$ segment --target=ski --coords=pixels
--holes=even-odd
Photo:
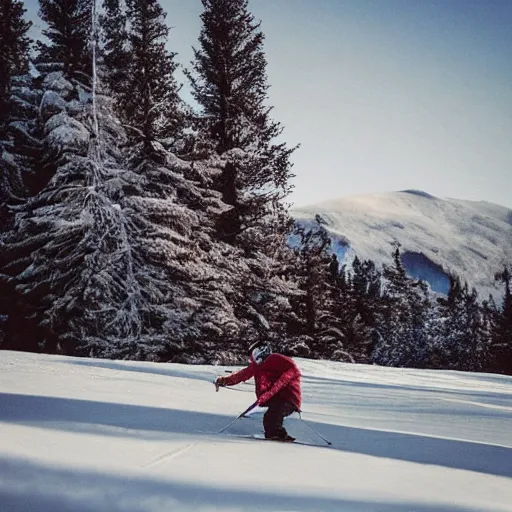
[[[263,440],[267,441],[282,442],[280,443],[295,442],[297,439],[291,436],[288,436],[288,438],[280,439],[282,438],[267,438],[263,435],[259,434],[255,434],[251,436],[255,439]]]
[[[293,437],[294,440],[287,440],[269,439],[265,438],[262,434],[252,434],[247,435],[243,434],[226,434],[230,437],[233,437],[243,439],[249,439],[269,442],[273,442],[283,444],[293,444],[306,446],[319,447],[324,447],[322,445],[300,441]]]

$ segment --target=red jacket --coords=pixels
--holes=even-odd
[[[280,354],[271,354],[260,364],[256,364],[252,358],[249,366],[222,379],[222,385],[231,386],[250,379],[254,376],[255,382],[255,389],[258,400],[258,405],[264,406],[271,398],[276,397],[293,403],[300,412],[301,406],[301,390],[300,381],[301,375],[300,371],[292,359]]]

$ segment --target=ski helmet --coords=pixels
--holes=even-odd
[[[256,363],[257,364],[261,364],[272,352],[270,345],[266,342],[256,342],[249,347],[249,354]]]

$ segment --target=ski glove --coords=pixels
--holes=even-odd
[[[216,381],[215,379],[215,384],[216,390],[218,393],[219,387],[223,387],[226,385],[223,377],[217,377]]]

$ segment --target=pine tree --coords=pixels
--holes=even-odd
[[[17,214],[15,227],[7,239],[2,261],[4,280],[16,286],[25,303],[21,314],[12,318],[10,332],[15,335],[9,342],[9,348],[113,358],[196,361],[214,360],[214,343],[232,329],[236,336],[241,328],[231,312],[229,299],[231,274],[241,266],[228,252],[211,243],[207,233],[208,211],[190,209],[194,201],[208,210],[224,207],[216,195],[207,193],[191,179],[192,166],[161,150],[158,157],[166,160],[158,164],[144,156],[143,143],[134,148],[128,161],[119,150],[127,143],[123,130],[113,113],[108,97],[98,96],[98,113],[94,114],[87,94],[78,91],[69,95],[88,98],[79,109],[74,100],[66,102],[66,110],[53,115],[43,108],[42,113],[48,135],[46,147],[59,149],[58,165],[53,180]],[[52,73],[46,87],[56,84],[58,91],[67,83]],[[98,118],[99,130],[97,135],[90,131],[93,115]]]
[[[108,98],[97,95],[96,84],[88,79],[94,74],[91,57],[86,39],[93,18],[84,19],[85,13],[92,15],[91,4],[72,2],[41,2],[41,13],[49,25],[50,44],[40,46],[39,64],[44,71],[40,78],[42,94],[38,110],[39,120],[44,128],[43,155],[48,177],[17,213],[13,228],[4,239],[5,243],[1,254],[2,280],[16,290],[18,299],[9,318],[9,347],[22,350],[41,350],[79,355],[94,353],[94,347],[100,339],[106,354],[109,346],[132,337],[137,328],[135,315],[131,314],[134,301],[129,251],[124,243],[125,219],[117,206],[121,157],[117,148],[124,143],[123,132],[113,114]]]
[[[124,2],[120,0],[104,0],[103,5],[104,14],[100,18],[100,22],[102,29],[102,55],[105,72],[103,77],[105,83],[108,87],[110,92],[116,99],[118,94],[121,96],[125,94],[129,88],[128,83],[130,72],[131,56],[130,52],[127,25],[127,16]],[[122,111],[118,106],[118,111],[122,116]]]
[[[59,55],[51,43],[41,55],[41,87],[43,92],[39,112],[45,135],[43,151],[50,178],[20,209],[0,255],[1,282],[16,289],[20,298],[17,315],[9,315],[8,347],[23,350],[40,350],[78,355],[144,359],[178,359],[190,361],[229,360],[216,345],[229,337],[238,337],[243,326],[235,317],[232,304],[236,303],[235,276],[249,272],[232,248],[214,242],[209,235],[214,229],[214,219],[226,208],[211,185],[219,172],[213,164],[203,170],[201,162],[183,162],[167,151],[156,137],[167,136],[180,112],[163,111],[176,116],[169,120],[152,114],[170,91],[158,95],[161,77],[154,73],[145,84],[150,92],[148,118],[140,118],[145,128],[132,137],[129,151],[125,151],[127,137],[112,109],[112,102],[87,78],[94,74],[86,65],[90,55],[84,53],[85,63],[76,63],[75,69],[84,69],[83,74],[72,72],[61,62],[44,62],[48,55]],[[154,41],[147,46],[151,59],[159,59],[156,49],[164,49],[165,40]],[[149,11],[141,3],[139,12]]]
[[[458,276],[450,276],[450,289],[446,298],[438,298],[434,317],[429,328],[428,355],[431,367],[469,371],[481,371],[486,367],[489,354],[490,336],[487,317],[484,305],[480,304],[476,290],[470,289],[467,283],[462,284]]]
[[[42,86],[55,101],[41,104],[40,112],[45,128],[45,151],[58,156],[55,160],[55,172],[47,185],[37,194],[29,199],[16,216],[14,228],[6,237],[1,266],[4,278],[17,289],[20,299],[20,310],[12,319],[10,346],[20,350],[40,350],[78,355],[88,355],[92,340],[108,340],[126,337],[130,330],[124,305],[128,302],[126,288],[129,283],[129,263],[122,236],[122,217],[112,197],[118,178],[119,156],[116,149],[120,144],[121,130],[108,106],[108,100],[99,99],[98,112],[93,112],[90,96],[83,90],[65,79],[61,72],[52,72],[46,78]],[[99,117],[101,130],[98,136],[92,133],[93,117]],[[58,113],[54,108],[56,97],[60,98]],[[83,103],[77,105],[76,97],[86,98]]]
[[[430,367],[442,369],[451,369],[454,358],[453,350],[457,343],[454,334],[459,327],[459,319],[461,315],[463,296],[463,287],[458,277],[450,274],[450,287],[446,298],[442,297],[437,298],[435,308],[435,312],[432,323],[429,330],[428,358]]]
[[[280,124],[270,119],[271,108],[266,106],[268,88],[263,43],[264,37],[259,25],[248,10],[248,0],[203,0],[204,11],[201,16],[203,24],[192,72],[188,74],[192,85],[194,97],[202,108],[201,127],[217,154],[225,156],[225,168],[218,186],[223,195],[224,202],[232,207],[220,227],[221,234],[229,243],[237,243],[243,232],[261,225],[261,221],[274,212],[281,200],[287,196],[290,190],[291,167],[289,159],[292,150],[274,142],[283,130]],[[259,247],[264,247],[266,240],[259,240]]]
[[[509,266],[505,266],[502,272],[496,273],[495,280],[504,284],[504,294],[501,308],[494,307],[494,316],[491,353],[492,363],[491,369],[508,375],[512,375],[512,282],[512,273],[509,268]]]
[[[0,6],[0,133],[6,133],[12,106],[11,94],[13,78],[17,75],[23,75],[28,72],[29,60],[29,50],[31,41],[27,34],[33,23],[24,19],[26,11],[23,2],[16,0],[4,0]]]
[[[131,145],[127,154],[123,193],[119,206],[127,217],[126,236],[133,260],[134,281],[140,297],[136,308],[139,318],[139,333],[128,350],[138,358],[196,361],[227,359],[229,355],[222,353],[227,338],[240,335],[241,324],[234,316],[233,304],[236,300],[236,292],[233,287],[236,272],[244,265],[236,261],[238,255],[234,249],[212,240],[215,219],[226,207],[211,185],[218,174],[218,167],[211,161],[205,162],[192,158],[185,162],[169,150],[175,149],[183,127],[183,115],[174,74],[176,67],[173,54],[165,49],[169,30],[165,24],[165,14],[158,1],[127,0],[126,27],[129,41],[125,50],[118,36],[123,30],[122,10],[119,5],[109,2],[112,11],[118,18],[116,26],[108,32],[114,53],[107,54],[107,76],[117,70],[123,74],[116,95],[123,120],[127,123]],[[126,71],[119,70],[117,56],[123,57],[125,51],[129,54]]]
[[[0,260],[3,250],[2,239],[13,226],[15,213],[23,204],[31,192],[31,177],[39,160],[39,142],[35,128],[39,97],[36,90],[36,81],[29,73],[29,54],[32,42],[27,35],[32,23],[24,19],[26,11],[22,2],[15,0],[5,0],[0,5]],[[0,279],[0,347],[9,343],[9,333],[13,317],[17,312],[15,305],[19,302],[18,294],[11,284]]]
[[[16,94],[22,75],[28,74],[29,64],[29,51],[31,44],[28,32],[33,23],[24,19],[26,11],[22,2],[17,0],[4,0],[0,5],[0,232],[5,231],[10,224],[11,216],[8,209],[8,203],[16,202],[25,195],[25,186],[23,182],[23,170],[13,156],[15,141],[13,136],[11,124],[15,121],[21,109],[21,102]]]
[[[247,271],[239,257],[231,248],[212,239],[215,215],[225,207],[217,195],[206,190],[204,180],[211,180],[210,168],[198,169],[199,164],[186,162],[160,149],[158,162],[147,157],[142,143],[133,149],[128,165],[130,170],[124,180],[130,184],[125,187],[120,205],[127,218],[127,239],[133,258],[134,275],[142,299],[138,305],[141,321],[141,331],[136,341],[137,357],[188,362],[225,361],[236,355],[226,341],[241,334],[242,326],[235,316],[232,304],[237,302],[234,284],[238,276]]]
[[[123,49],[121,38],[124,32],[122,27],[123,21],[119,7],[115,11],[119,26],[110,31],[110,41],[113,47],[107,59],[107,71],[111,81],[120,76],[121,82],[116,92],[122,117],[129,124],[129,137],[135,142],[144,140],[145,150],[149,155],[153,150],[153,142],[171,138],[171,146],[180,135],[183,125],[183,115],[181,111],[181,101],[178,95],[178,86],[173,75],[177,67],[174,53],[169,53],[165,47],[169,31],[165,23],[166,14],[157,0],[127,0],[127,18],[128,50]]]
[[[382,300],[381,315],[378,332],[378,339],[372,357],[377,364],[392,366],[409,367],[425,367],[427,363],[427,331],[426,327],[430,316],[430,302],[427,286],[421,281],[415,281],[408,276],[402,263],[400,251],[398,247],[393,254],[393,266],[383,265],[383,276],[385,280]]]
[[[462,314],[461,321],[462,327],[456,349],[454,360],[452,363],[454,368],[461,369],[468,371],[482,371],[484,367],[484,363],[489,347],[490,341],[485,330],[482,307],[479,302],[477,290],[473,288],[470,290],[466,282],[463,288]]]
[[[381,274],[376,268],[374,263],[370,260],[362,261],[356,256],[353,261],[351,271],[343,270],[343,279],[339,282],[340,298],[337,310],[342,322],[347,342],[347,349],[358,363],[368,363],[375,344],[375,333],[379,315],[381,299]]]
[[[282,332],[284,321],[279,313],[292,290],[281,278],[287,271],[291,255],[286,245],[292,223],[283,201],[290,191],[291,168],[290,157],[293,150],[275,141],[282,134],[282,126],[270,118],[271,108],[266,105],[268,89],[266,71],[266,61],[263,50],[264,35],[248,8],[248,0],[203,0],[202,28],[192,68],[188,73],[194,97],[202,110],[195,119],[198,136],[196,150],[207,158],[221,157],[222,171],[213,185],[229,207],[216,222],[218,238],[242,250],[251,271],[241,282],[242,303],[236,307],[243,315],[255,307],[269,318],[273,332]]]
[[[91,95],[95,86],[92,82],[95,68],[92,61],[93,55],[93,42],[96,46],[97,34],[92,34],[94,0],[39,0],[40,4],[39,16],[47,25],[47,29],[42,31],[48,42],[38,41],[36,46],[37,52],[35,63],[39,76],[38,80],[40,91],[38,127],[46,124],[51,116],[60,114],[64,117],[69,110],[71,118],[75,117],[88,101],[87,96]],[[40,191],[50,182],[65,158],[66,144],[56,144],[46,136],[40,151],[38,168],[31,178],[31,187],[34,194]],[[85,127],[91,134],[94,130],[94,117],[90,115],[83,120],[91,125]],[[44,111],[45,115],[40,114]]]
[[[79,78],[89,83],[92,71],[92,57],[90,49],[92,0],[40,0],[40,17],[49,27],[41,32],[48,39],[49,43],[38,41],[38,62],[48,65],[53,65],[62,70],[67,78]]]
[[[330,253],[331,241],[328,233],[322,223],[322,219],[317,216],[315,225],[310,227],[297,224],[295,228],[293,238],[296,242],[294,250],[296,259],[294,265],[295,270],[294,277],[297,281],[298,288],[301,293],[291,299],[293,315],[289,323],[289,334],[293,340],[291,350],[295,355],[304,355],[349,361],[353,360],[344,347],[344,335],[342,331],[339,318],[335,313],[335,304],[339,266],[336,256]]]

